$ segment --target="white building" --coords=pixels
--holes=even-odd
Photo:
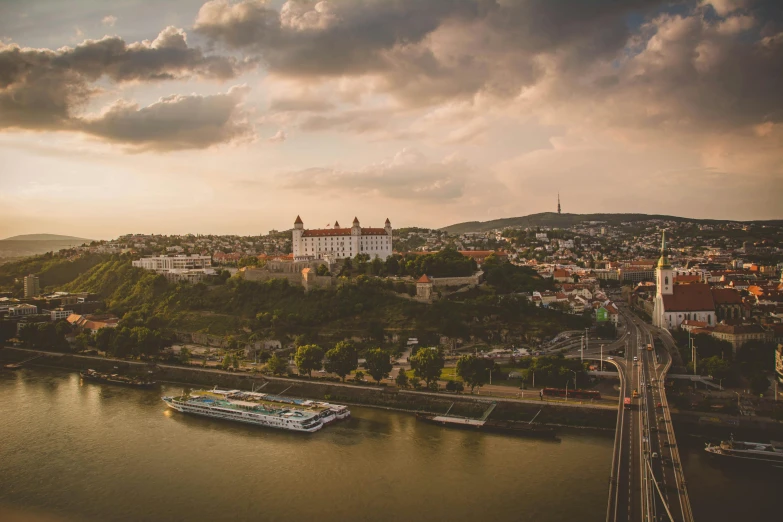
[[[132,265],[147,270],[161,271],[168,270],[182,270],[203,269],[211,267],[211,256],[193,255],[164,256],[148,257],[132,261]]]
[[[38,310],[38,307],[30,304],[23,303],[18,305],[10,307],[8,309],[9,316],[21,316],[28,315],[37,314]]]
[[[72,310],[68,310],[57,309],[49,311],[52,321],[55,322],[61,320],[66,319],[75,312]]]
[[[39,279],[37,276],[30,274],[24,278],[24,297],[27,298],[34,297],[40,294],[40,288]]]
[[[386,220],[384,228],[361,228],[358,218],[354,218],[351,228],[341,228],[337,221],[332,228],[320,229],[304,229],[302,219],[298,215],[294,224],[292,236],[293,258],[297,260],[328,258],[334,260],[344,258],[352,258],[359,254],[368,254],[370,259],[377,258],[384,260],[392,255],[392,227],[389,219]]]

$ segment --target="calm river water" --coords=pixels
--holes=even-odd
[[[604,521],[612,443],[610,435],[576,431],[564,434],[560,443],[450,430],[416,422],[412,415],[353,407],[353,419],[310,435],[284,432],[189,416],[165,409],[158,390],[146,391],[82,382],[77,374],[37,369],[0,373],[0,520],[7,521],[259,521],[316,520],[320,522],[355,520],[390,521],[444,520],[453,521]],[[729,502],[712,488],[731,489],[729,479],[714,471],[693,449],[693,458],[687,458],[686,471],[694,498],[694,513],[699,521],[699,506]],[[706,489],[694,484],[689,465],[711,481]],[[728,520],[719,508],[710,520]],[[182,390],[163,386],[163,394]],[[743,522],[755,520],[745,509]]]

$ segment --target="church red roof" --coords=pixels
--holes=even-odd
[[[726,289],[717,288],[712,290],[713,298],[714,302],[718,305],[729,304],[742,304],[742,298],[740,294],[737,290],[731,289]]]
[[[715,306],[711,290],[708,284],[696,283],[691,284],[673,286],[673,295],[663,295],[663,299],[665,312],[715,311]]]

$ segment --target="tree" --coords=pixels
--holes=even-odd
[[[331,373],[338,375],[344,383],[345,376],[358,367],[358,357],[353,343],[349,341],[341,341],[336,344],[335,347],[326,352],[325,369]]]
[[[106,327],[98,330],[95,335],[96,339],[96,345],[97,349],[101,351],[108,352],[113,344],[114,338],[116,333],[114,328],[106,328]]]
[[[232,362],[231,360],[232,366],[235,370],[239,369],[240,365],[240,363],[239,359],[235,353],[232,357]]]
[[[231,357],[229,354],[225,354],[221,363],[221,369],[224,370],[228,370],[231,364]]]
[[[327,265],[321,264],[323,265],[319,265],[316,271],[316,275],[319,276],[330,276],[331,274]]]
[[[760,395],[764,393],[769,389],[770,385],[769,381],[765,375],[761,373],[756,373],[749,378],[749,384],[751,391],[755,394]]]
[[[393,365],[392,365],[389,353],[380,348],[374,348],[367,351],[365,356],[368,373],[379,383],[384,378],[391,372]]]
[[[409,380],[404,368],[400,368],[399,373],[395,380],[396,383],[399,388],[407,388],[409,385]]]
[[[421,379],[415,376],[410,379],[410,383],[413,388],[417,390],[421,387]]]
[[[84,333],[81,333],[75,337],[74,349],[77,351],[82,351],[86,349],[89,341],[90,340],[90,336]]]
[[[428,388],[433,381],[437,381],[445,364],[443,353],[439,348],[420,348],[410,359],[411,367],[413,368],[415,376],[426,381]]]
[[[188,364],[190,361],[191,354],[189,349],[184,347],[180,350],[179,357],[179,362],[182,364]]]
[[[287,362],[281,358],[276,354],[273,354],[267,362],[267,368],[275,375],[281,375],[287,372],[288,368]]]
[[[494,363],[483,358],[472,355],[462,355],[457,362],[457,373],[470,388],[472,393],[476,387],[480,387],[486,384],[489,379],[489,374]]]
[[[453,380],[449,380],[446,385],[446,390],[448,391],[457,392],[461,392],[465,389],[462,383],[458,381]]]
[[[700,371],[709,375],[716,379],[724,379],[730,376],[731,370],[731,365],[728,361],[716,356],[705,358],[698,363]]]
[[[354,378],[356,382],[362,382],[364,379],[364,372],[360,370],[354,374]]]
[[[294,359],[300,374],[311,376],[313,370],[320,370],[323,366],[323,362],[324,352],[322,348],[313,344],[298,346]]]

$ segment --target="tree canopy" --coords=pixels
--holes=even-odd
[[[325,368],[328,372],[336,374],[344,381],[346,376],[358,367],[358,357],[356,348],[352,342],[348,341],[342,341],[337,343],[335,347],[326,352]]]
[[[494,362],[490,360],[470,354],[466,354],[461,356],[458,361],[456,369],[457,373],[470,388],[472,393],[476,387],[480,387],[487,383],[491,372],[494,366]]]
[[[365,355],[367,371],[378,383],[389,374],[393,368],[391,361],[390,354],[381,348],[374,348],[367,350]]]
[[[427,348],[421,347],[409,360],[415,376],[426,381],[428,388],[432,382],[437,381],[445,364],[445,360],[441,348]]]
[[[320,370],[323,365],[324,350],[315,344],[301,345],[297,349],[294,360],[299,370],[300,374],[304,374],[311,376],[313,370]]]

